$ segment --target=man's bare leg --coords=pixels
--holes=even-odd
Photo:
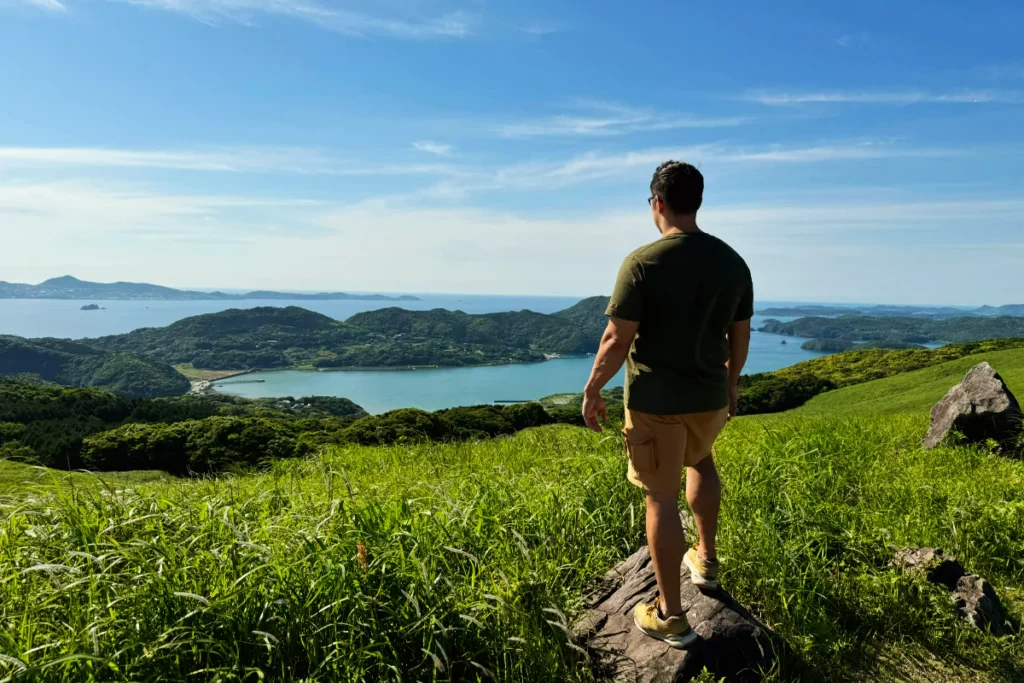
[[[680,573],[685,547],[685,535],[680,520],[678,506],[678,491],[668,492],[656,492],[646,491],[645,495],[646,507],[646,528],[648,543],[660,595],[660,608],[664,617],[675,615],[682,611],[680,597]]]
[[[686,496],[696,524],[699,536],[698,554],[703,559],[713,561],[717,560],[715,544],[721,499],[721,482],[712,456],[708,456],[692,467],[688,467],[686,479]],[[650,522],[648,522],[648,534],[650,527]]]

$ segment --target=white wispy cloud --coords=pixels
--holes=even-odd
[[[840,230],[846,228],[874,228],[881,230],[915,229],[940,223],[955,223],[963,221],[974,221],[980,223],[1017,221],[1024,213],[1024,199],[1012,198],[995,198],[940,200],[929,199],[877,202],[855,202],[847,199],[826,204],[784,205],[760,205],[725,207],[713,207],[701,213],[702,220],[714,224],[736,226],[762,224],[780,225],[784,223],[791,226],[791,230],[816,232],[822,229]]]
[[[23,0],[26,4],[50,11],[62,12],[66,11],[66,6],[58,0]]]
[[[0,236],[11,249],[28,249],[35,238],[42,243],[62,242],[71,251],[90,242],[111,245],[103,240],[178,239],[201,241],[204,237],[242,239],[294,229],[287,217],[324,208],[324,202],[311,199],[267,196],[215,195],[182,192],[176,193],[146,186],[74,181],[55,182],[14,182],[0,185]]]
[[[933,147],[905,147],[886,142],[872,141],[826,144],[817,146],[799,147],[772,146],[767,148],[737,149],[722,149],[712,150],[707,157],[710,161],[726,163],[747,163],[766,162],[789,163],[807,163],[841,161],[851,161],[893,158],[937,158],[963,156],[971,152],[964,149]]]
[[[750,122],[750,118],[741,116],[703,117],[685,113],[663,112],[636,108],[612,102],[592,101],[580,101],[577,108],[582,113],[571,115],[560,115],[499,125],[497,131],[500,136],[511,138],[525,138],[551,136],[611,136],[637,132],[650,132],[689,128],[710,128],[739,126]]]
[[[84,147],[0,147],[0,168],[66,170],[80,167],[103,168],[140,168],[220,173],[281,174],[355,176],[419,176],[446,179],[457,187],[474,189],[531,188],[568,184],[623,174],[639,167],[653,167],[670,157],[706,164],[805,163],[891,158],[935,158],[968,154],[969,150],[905,147],[890,142],[869,140],[796,147],[783,145],[742,147],[713,144],[683,147],[646,148],[616,153],[591,152],[560,160],[542,160],[498,166],[477,166],[452,163],[368,163],[340,158],[330,152],[299,147],[246,147],[185,150],[149,150]],[[434,141],[413,142],[414,149],[437,156],[449,156],[455,150],[451,145]]]
[[[856,45],[866,44],[871,42],[873,38],[871,34],[866,32],[862,32],[858,33],[848,34],[839,37],[836,41],[842,47],[847,48]]]
[[[968,155],[971,150],[931,147],[906,147],[888,141],[867,141],[837,142],[811,146],[769,146],[739,147],[715,144],[675,147],[655,147],[616,153],[591,152],[560,161],[537,161],[513,165],[445,181],[437,189],[438,194],[454,196],[467,191],[493,189],[553,189],[583,182],[629,176],[641,170],[649,171],[667,159],[685,160],[699,166],[767,164],[805,164],[895,158],[941,158]]]
[[[183,286],[197,285],[289,289],[595,294],[608,291],[623,255],[657,236],[644,206],[582,215],[576,212],[543,215],[461,206],[418,206],[373,199],[352,204],[287,198],[165,193],[158,188],[77,183],[0,184],[0,266],[10,279],[35,282],[62,271],[93,279],[125,279]],[[808,204],[710,206],[700,214],[701,227],[732,243],[750,263],[761,297],[835,299],[977,303],[975,282],[983,280],[997,290],[1011,291],[1024,254],[1016,225],[1024,210],[1024,199],[1003,197],[871,202],[848,197]],[[964,243],[991,249],[985,258],[964,258]],[[387,252],[386,261],[367,256]],[[970,223],[972,232],[964,236],[962,225]],[[486,238],[481,238],[480,225],[487,225]]]
[[[361,37],[377,36],[412,39],[461,38],[471,35],[479,22],[474,15],[458,10],[425,17],[412,12],[400,12],[397,4],[390,5],[387,11],[364,9],[373,6],[367,2],[316,0],[105,0],[111,2],[176,13],[209,24],[235,23],[253,27],[261,17],[283,17],[314,24],[324,29],[348,36]],[[21,0],[32,5],[50,10],[64,10],[70,5],[86,5],[80,0]]]
[[[449,156],[454,152],[454,147],[449,144],[432,141],[417,141],[412,144],[415,150],[441,156]]]
[[[458,168],[437,164],[364,164],[340,159],[328,153],[306,148],[280,147],[250,147],[189,150],[144,150],[109,148],[94,148],[0,147],[0,167],[30,168],[51,167],[64,168],[81,167],[145,168],[207,172],[248,173],[275,173],[341,175],[462,175]]]
[[[745,95],[742,99],[768,105],[828,104],[835,103],[878,104],[905,105],[935,103],[958,104],[991,103],[1024,103],[1024,91],[983,89],[942,92],[923,90],[861,91],[773,92],[755,92]]]
[[[541,22],[535,22],[524,27],[522,30],[525,34],[535,37],[541,37],[561,32],[563,29],[559,26],[551,23]]]

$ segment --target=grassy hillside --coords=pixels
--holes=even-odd
[[[0,624],[0,674],[35,681],[269,680],[302,683],[337,681],[518,681],[595,683],[567,629],[590,582],[643,543],[643,498],[625,479],[625,461],[614,425],[603,435],[558,424],[501,438],[440,445],[404,440],[388,446],[327,445],[310,457],[279,460],[263,472],[185,481],[149,471],[107,474],[62,473],[0,461]],[[1024,633],[994,639],[964,624],[956,616],[947,592],[893,569],[889,558],[901,546],[940,546],[993,584],[1013,621],[1024,618],[1024,463],[975,448],[944,446],[925,454],[920,445],[929,406],[979,360],[987,360],[1024,396],[1024,347],[988,351],[866,383],[863,378],[938,358],[921,352],[863,352],[815,360],[820,376],[849,386],[818,396],[799,411],[733,420],[718,443],[717,456],[726,488],[719,545],[725,587],[777,633],[785,647],[769,681],[1024,680]],[[103,401],[100,392],[75,398]]]
[[[64,340],[52,339],[26,339],[12,336],[0,335],[0,377],[16,375],[29,375],[51,382],[74,387],[100,387],[121,395],[133,397],[149,397],[182,394],[188,391],[190,385],[187,379],[168,365],[147,357],[123,351],[111,352]]]
[[[39,490],[50,491],[64,487],[77,487],[84,486],[91,489],[98,485],[110,484],[120,487],[133,486],[143,483],[159,482],[169,484],[174,478],[165,472],[140,470],[100,476],[95,474],[83,472],[70,472],[0,459],[0,500],[11,500]]]
[[[820,357],[772,372],[744,375],[740,382],[740,413],[748,415],[780,412],[801,406],[814,397],[837,389],[905,373],[973,355],[1012,349],[1024,348],[1024,339],[1007,338],[948,345],[935,349],[882,350],[858,350]]]
[[[983,361],[987,361],[1000,373],[1010,389],[1015,395],[1024,401],[1024,349],[1012,349],[973,355],[939,365],[821,394],[793,412],[803,415],[826,415],[887,414],[905,412],[926,412],[954,385],[961,381],[970,368]]]
[[[27,666],[33,681],[186,680],[202,671],[201,679],[300,681],[416,680],[591,681],[589,674],[563,629],[577,611],[586,585],[643,542],[642,497],[627,482],[618,438],[557,425],[474,444],[328,448],[319,458],[279,461],[269,473],[193,481],[165,480],[147,473],[104,477],[102,485],[90,485],[84,474],[0,501],[0,614],[4,653],[20,660],[0,662],[0,670]],[[991,581],[1016,619],[1024,616],[1024,463],[961,448],[918,449],[927,417],[919,414],[834,420],[787,415],[732,422],[719,444],[718,455],[726,488],[720,545],[725,586],[777,632],[789,647],[771,680],[987,680],[1020,680],[1024,675],[1024,639],[987,637],[957,621],[946,592],[893,571],[888,562],[894,548],[909,545],[940,545]],[[0,470],[0,484],[30,474]]]

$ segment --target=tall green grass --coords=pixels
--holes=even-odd
[[[337,448],[311,460],[278,462],[269,472],[204,480],[154,482],[72,477],[4,496],[0,505],[0,625],[0,674],[31,681],[589,681],[587,661],[566,633],[588,583],[643,543],[642,499],[626,481],[619,438],[556,425],[476,444]],[[939,661],[944,671],[1007,680],[1024,679],[1024,644],[1020,635],[993,639],[958,622],[945,592],[902,575],[888,566],[892,551],[903,545],[940,545],[990,580],[1019,619],[1024,572],[1024,464],[970,449],[919,450],[924,415],[833,420],[782,417],[733,421],[720,442],[718,455],[726,488],[720,542],[725,586],[775,630],[786,645],[774,680],[861,680],[881,678],[883,659],[898,651],[905,662]]]
[[[581,672],[564,628],[582,587],[640,541],[641,523],[634,494],[622,479],[610,444],[579,438],[582,432],[566,428],[530,432],[516,438],[469,445],[345,449],[308,462],[281,462],[268,474],[120,490],[114,485],[60,487],[6,502],[0,536],[0,611],[5,625],[0,650],[31,668],[35,680],[82,680],[85,673],[99,680],[293,680],[567,680]]]

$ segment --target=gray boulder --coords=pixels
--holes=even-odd
[[[986,361],[971,369],[960,383],[951,389],[943,399],[931,409],[931,425],[924,441],[925,449],[932,449],[939,445],[952,430],[964,435],[970,442],[979,443],[992,439],[999,443],[1003,450],[1012,451],[1017,450],[1022,433],[1024,415],[1018,402],[999,375]]]
[[[997,636],[1006,635],[1011,631],[999,600],[990,584],[983,578],[973,575],[966,575],[959,579],[957,587],[952,596],[958,613],[963,620],[982,630]]]
[[[595,670],[599,675],[621,683],[671,683],[690,680],[706,667],[717,676],[732,681],[756,681],[770,667],[774,659],[773,645],[768,630],[723,590],[704,594],[690,583],[688,570],[683,568],[682,601],[688,620],[700,639],[686,650],[677,650],[636,630],[632,620],[632,610],[638,603],[653,601],[657,591],[649,549],[645,546],[611,570],[587,600],[588,609],[574,628],[574,634],[589,653]]]
[[[1006,618],[999,600],[994,590],[986,580],[978,576],[968,574],[960,562],[953,557],[945,555],[941,549],[931,548],[907,548],[896,553],[892,563],[911,573],[922,576],[930,582],[944,586],[949,590],[957,612],[961,619],[978,628],[998,636],[1010,633],[1012,628]]]

